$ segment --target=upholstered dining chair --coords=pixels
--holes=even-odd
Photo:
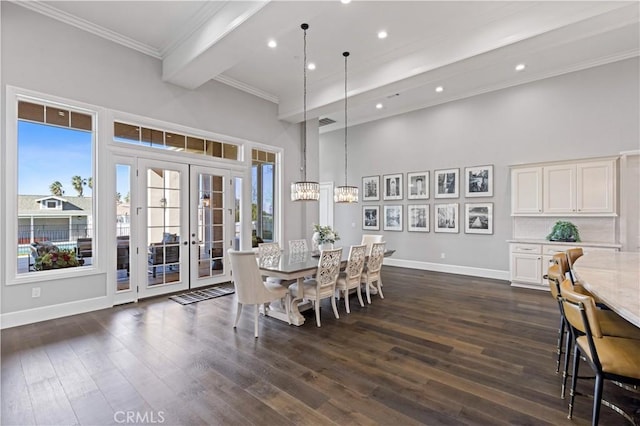
[[[288,289],[276,283],[272,283],[263,281],[256,261],[255,252],[251,250],[247,251],[236,251],[229,248],[228,253],[231,265],[232,278],[234,283],[237,306],[236,316],[233,327],[236,328],[240,318],[243,305],[255,305],[254,314],[254,332],[256,339],[258,336],[258,327],[259,305],[264,305],[265,316],[268,315],[268,303],[276,301],[284,302],[287,318],[289,318],[290,297]]]
[[[349,298],[349,291],[352,289],[356,289],[358,299],[361,307],[364,307],[361,291],[361,278],[363,271],[365,262],[367,245],[356,245],[350,247],[349,255],[347,265],[344,272],[340,272],[336,284],[336,288],[338,295],[338,300],[340,297],[340,292],[344,293],[346,313],[350,313]]]
[[[562,303],[560,299],[560,284],[566,279],[559,264],[552,264],[548,267],[547,278],[551,295],[558,305],[560,316],[560,323],[558,331],[557,350],[556,374],[560,371],[560,362],[563,351],[562,349],[565,336],[568,332],[568,328],[562,307]],[[565,349],[565,364],[564,374],[566,374],[567,369],[568,351]],[[563,385],[561,392],[561,397],[564,398],[565,392],[565,386]],[[567,342],[570,341],[567,335]],[[569,346],[568,342],[567,347]]]
[[[308,251],[308,247],[306,239],[300,239],[296,240],[289,240],[288,245],[289,243],[289,252],[292,253],[306,252]]]
[[[603,391],[603,380],[610,380],[634,386],[640,386],[640,339],[636,339],[608,336],[604,333],[601,320],[593,298],[575,291],[570,280],[566,279],[561,285],[561,300],[567,321],[571,328],[574,339],[574,353],[568,418],[572,417],[580,361],[583,357],[595,373],[595,379],[593,399],[592,422],[594,426],[598,424]],[[614,410],[624,416],[634,424],[633,419],[621,409]]]
[[[577,259],[584,255],[584,250],[580,247],[571,248],[565,251],[566,254],[569,268],[569,273],[570,271],[572,281],[574,284],[578,281],[575,275],[574,268],[574,264]]]
[[[361,283],[365,284],[367,300],[368,304],[371,304],[371,287],[373,286],[380,298],[384,298],[382,291],[381,269],[384,256],[385,244],[383,241],[382,243],[373,243],[371,251],[365,268],[361,277]]]
[[[367,246],[366,255],[370,255],[373,243],[379,243],[383,241],[383,235],[363,234],[362,238],[361,243]]]
[[[323,250],[320,255],[318,266],[315,278],[306,279],[300,287],[300,283],[296,283],[290,286],[291,291],[301,298],[311,300],[314,306],[317,326],[321,327],[320,314],[320,303],[322,299],[330,298],[334,314],[337,320],[339,317],[335,297],[336,281],[337,281],[341,266],[342,248]]]

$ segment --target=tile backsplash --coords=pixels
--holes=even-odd
[[[577,226],[582,242],[617,243],[616,232],[616,217],[571,217],[567,218],[557,217],[513,217],[513,239],[536,239],[543,240],[550,233],[552,228],[556,221],[561,220],[565,220],[573,223]]]

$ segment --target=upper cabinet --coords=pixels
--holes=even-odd
[[[512,206],[512,215],[581,216],[616,216],[616,158],[605,159],[543,164],[534,166],[514,167],[511,172]]]

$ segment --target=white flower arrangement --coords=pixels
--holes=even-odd
[[[313,224],[314,232],[312,239],[317,245],[321,245],[327,243],[331,243],[332,245],[336,241],[340,239],[338,233],[333,230],[330,226],[322,226],[317,224]]]

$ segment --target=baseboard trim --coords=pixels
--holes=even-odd
[[[42,307],[7,313],[0,314],[0,329],[4,329],[53,319],[89,312],[112,307],[112,303],[109,302],[107,297],[98,297],[49,306]]]
[[[398,259],[388,258],[384,258],[384,265],[403,267],[413,269],[425,270],[439,272],[487,278],[509,281],[510,276],[509,271],[494,270],[490,269],[435,263]]]

